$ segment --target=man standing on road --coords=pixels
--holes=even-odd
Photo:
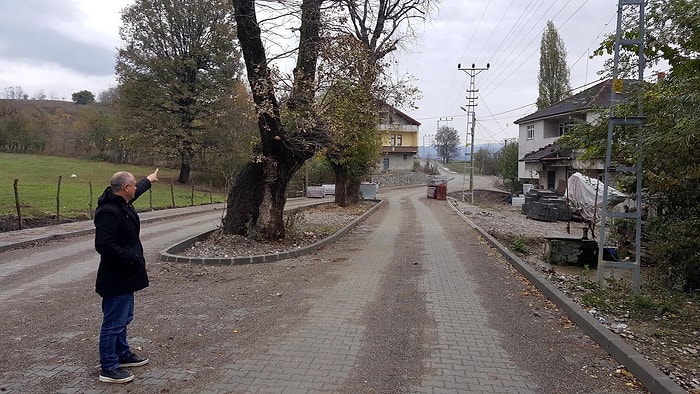
[[[127,325],[133,320],[134,304],[134,292],[146,288],[149,284],[142,245],[139,237],[140,231],[140,223],[138,215],[132,204],[136,199],[150,188],[152,183],[158,182],[158,168],[153,173],[137,183],[134,176],[128,172],[117,172],[111,177],[110,184],[99,198],[94,220],[95,228],[95,249],[101,255],[96,281],[96,291],[102,298],[103,319],[99,339],[99,347],[101,371],[98,381],[113,383],[125,383],[133,380],[135,375],[121,368],[147,365],[149,358],[141,358],[132,353],[127,341]]]

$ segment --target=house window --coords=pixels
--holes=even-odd
[[[396,136],[395,134],[391,134],[391,146],[395,146],[396,144]]]
[[[560,123],[559,126],[559,136],[563,136],[566,133],[573,127],[574,123],[572,122],[566,122],[564,123]]]
[[[527,128],[527,139],[529,140],[534,139],[534,125],[528,125]]]
[[[397,135],[397,146],[402,146],[402,135]]]

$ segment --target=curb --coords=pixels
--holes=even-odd
[[[0,244],[0,252],[19,248],[36,244],[42,242],[67,238],[75,236],[80,236],[90,234],[96,232],[91,220],[89,220],[90,228],[79,230],[74,230],[52,234],[33,236],[29,239],[8,243],[4,245]],[[200,213],[203,211],[197,211],[195,212],[185,212],[164,216],[158,216],[150,218],[141,218],[139,223],[148,223],[166,220]],[[214,205],[213,204],[210,210],[215,211],[221,209]],[[143,215],[144,212],[139,212],[139,215]],[[147,211],[150,212],[158,212],[156,211]]]
[[[251,264],[275,262],[281,260],[308,254],[318,249],[335,241],[346,233],[384,204],[384,200],[374,200],[379,202],[366,212],[330,236],[310,245],[296,249],[272,254],[249,256],[240,256],[228,258],[189,257],[176,255],[195,244],[197,242],[207,238],[210,234],[217,230],[211,230],[187,239],[171,246],[161,251],[159,260],[167,262],[188,263],[207,265],[236,265]]]
[[[52,240],[56,240],[66,238],[73,236],[77,236],[89,234],[95,231],[93,229],[88,229],[84,230],[79,230],[66,233],[53,234],[49,235],[38,236],[34,238],[26,240],[9,243],[4,245],[0,245],[0,252],[21,248],[26,246],[30,246],[38,243]]]
[[[655,393],[682,394],[687,392],[616,334],[610,331],[553,285],[542,277],[537,271],[505,247],[493,237],[474,223],[466,216],[448,199],[448,204],[461,218],[486,239],[488,243],[499,251],[516,269],[560,308],[565,312],[568,317],[580,327],[619,362],[625,366],[650,392]]]

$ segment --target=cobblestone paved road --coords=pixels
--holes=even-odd
[[[152,362],[135,370],[137,380],[119,388],[96,382],[96,332],[99,327],[98,297],[92,293],[96,257],[90,235],[30,248],[0,252],[0,337],[0,391],[5,392],[91,392],[282,393],[324,392],[365,393],[608,393],[644,392],[612,374],[618,364],[531,286],[442,201],[425,199],[424,187],[381,193],[385,205],[348,235],[312,255],[256,266],[201,268],[157,262],[156,252],[151,254],[152,287],[138,296],[132,344],[146,350]],[[210,226],[213,219],[197,216],[143,225],[146,250],[156,251]],[[174,278],[181,280],[178,286],[163,285]],[[256,280],[263,297],[257,297]]]

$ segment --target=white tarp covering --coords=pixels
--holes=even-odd
[[[600,213],[596,213],[596,208],[599,209],[602,207],[604,184],[596,179],[581,174],[577,172],[568,178],[566,198],[573,204],[575,209],[579,209],[579,213],[582,218],[587,221],[592,221],[595,213],[595,219],[600,219]],[[627,196],[611,187],[608,187],[608,202],[609,206],[617,204],[627,199]]]

